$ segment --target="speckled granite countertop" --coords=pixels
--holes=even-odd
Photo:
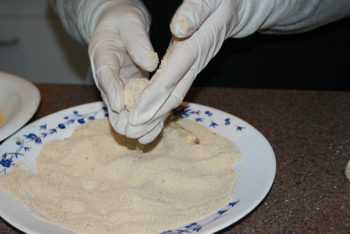
[[[237,223],[227,228],[219,233],[229,233],[256,232],[260,233],[313,232],[348,233],[350,229],[350,183],[345,176],[344,170],[350,157],[350,92],[310,91],[243,89],[220,88],[193,88],[185,100],[216,108],[232,114],[247,121],[260,131],[270,142],[275,152],[277,161],[277,172],[275,180],[270,192],[259,206]],[[94,86],[73,85],[36,84],[41,92],[42,98],[41,104],[32,121],[52,113],[72,106],[100,100],[100,97]],[[4,221],[0,219],[0,233],[21,233]]]

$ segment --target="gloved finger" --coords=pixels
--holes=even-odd
[[[149,84],[138,98],[130,112],[130,117],[129,121],[131,125],[138,125],[143,124],[150,120],[158,111],[167,100],[174,89],[179,82],[192,67],[197,57],[197,45],[190,42],[183,43],[176,43],[170,47],[160,67],[152,78]]]
[[[141,141],[144,142],[149,141],[149,142],[155,138],[160,132],[155,130],[156,127],[163,127],[164,121],[169,115],[171,110],[176,107],[180,105],[182,101],[182,99],[175,95],[171,95],[167,101],[165,105],[163,105],[153,118],[145,124],[136,126],[129,124],[126,131],[126,136],[130,137],[131,138],[138,138],[140,139],[144,137],[145,138]]]
[[[142,144],[147,144],[151,142],[159,135],[163,128],[164,123],[162,122],[164,121],[160,122],[160,124],[159,124],[153,129],[148,133],[137,140]]]
[[[183,2],[177,10],[172,19],[170,25],[170,29],[173,35],[179,38],[184,38],[189,36],[200,27],[203,23],[219,6],[222,1],[204,0],[184,0]]]
[[[160,126],[168,116],[172,110],[180,105],[196,77],[196,73],[189,71],[181,80],[171,94],[165,103],[160,108],[150,120],[142,125],[137,125],[132,128],[128,128],[127,135],[131,136],[132,134],[136,138],[143,136],[150,141],[154,139],[157,136],[155,130],[148,131],[155,126]],[[148,133],[153,131],[153,134]],[[147,137],[145,136],[150,135]],[[157,134],[159,134],[160,130],[159,132]]]
[[[119,112],[123,109],[124,105],[123,98],[123,84],[119,73],[121,64],[125,59],[121,59],[126,52],[124,48],[122,47],[120,42],[115,36],[109,32],[102,31],[98,33],[95,33],[89,45],[89,52],[91,65],[95,82],[100,91],[105,93],[106,97],[110,106],[114,111]]]
[[[118,34],[116,32],[104,29],[98,29],[94,34],[89,44],[89,58],[90,56],[92,70],[95,76],[97,70],[101,67],[107,65],[119,72],[120,79],[125,83],[130,77],[148,77],[148,72],[137,67],[130,57]]]
[[[134,63],[131,61],[132,62],[128,65],[121,67],[120,72],[120,77],[122,80],[124,85],[128,81],[133,78],[145,78],[145,79],[149,77],[149,72],[146,71],[138,68],[139,67],[136,67]]]
[[[122,1],[109,1],[112,3],[103,9],[101,14],[97,22],[94,34],[101,31],[108,31],[118,35],[122,45],[127,49],[129,55],[138,66],[147,71],[152,71],[158,66],[158,56],[154,51],[148,36],[149,24],[149,15],[141,1]]]
[[[144,21],[143,16],[137,12],[135,12],[132,17],[128,17],[129,15],[128,13],[119,24],[119,32],[121,40],[123,44],[126,48],[130,56],[135,63],[143,69],[150,72],[154,71],[157,67],[159,62],[157,53],[154,50],[150,41],[146,26],[143,22]]]
[[[197,75],[208,63],[212,57],[216,54],[221,47],[225,37],[224,30],[220,29],[225,26],[215,27],[210,27],[214,17],[210,17],[192,36],[183,40],[173,40],[164,58],[160,67],[152,78],[149,85],[143,92],[137,100],[130,112],[130,117],[129,121],[131,125],[138,125],[147,124],[159,116],[158,112],[163,111],[168,111],[180,104]]]
[[[119,113],[123,110],[124,106],[123,93],[123,86],[122,82],[118,77],[118,73],[114,71],[114,70],[107,66],[104,66],[99,69],[96,74],[100,89],[101,92],[105,95],[108,102],[112,110]]]
[[[111,121],[112,125],[115,130],[116,131],[120,134],[124,135],[126,134],[126,130],[128,123],[129,113],[126,109],[122,110],[118,116],[118,117],[117,121]]]
[[[157,118],[151,119],[153,120],[144,125],[138,125],[136,126],[129,123],[126,128],[126,132],[125,135],[130,138],[140,138],[150,132],[158,125],[162,122],[164,121],[164,120],[168,115],[168,113],[166,112],[164,113],[159,113],[159,115],[157,115]]]
[[[115,127],[119,120],[119,114],[113,111],[112,110],[105,95],[103,94],[105,93],[101,93],[101,95],[102,99],[106,106],[107,107],[108,117],[112,127],[113,127],[115,130],[114,125]]]

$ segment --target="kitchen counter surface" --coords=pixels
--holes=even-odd
[[[269,193],[259,206],[238,222],[219,233],[226,233],[259,232],[257,233],[313,232],[348,233],[350,229],[350,182],[345,175],[345,168],[350,156],[350,92],[279,90],[249,89],[219,88],[193,88],[184,100],[213,107],[232,114],[246,121],[255,127],[268,139],[274,150],[277,162],[277,171],[274,183]],[[100,96],[95,86],[77,85],[36,84],[40,91],[42,99],[38,110],[31,121],[35,120],[57,111],[73,106],[100,100]],[[21,233],[0,218],[0,233]]]

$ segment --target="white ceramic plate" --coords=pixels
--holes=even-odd
[[[235,143],[241,151],[243,159],[233,167],[238,171],[239,176],[233,187],[236,198],[215,213],[207,216],[200,220],[194,220],[180,227],[170,230],[164,230],[164,233],[189,233],[193,232],[210,233],[220,230],[236,222],[255,208],[267,194],[273,182],[276,169],[276,163],[274,153],[270,145],[264,136],[252,126],[246,122],[230,114],[206,106],[190,103],[178,113],[183,117],[197,122],[207,127],[213,131],[226,137]],[[0,147],[0,174],[10,173],[11,168],[17,161],[21,161],[34,171],[35,167],[35,159],[44,143],[54,139],[62,139],[70,136],[73,130],[79,125],[91,120],[107,117],[106,110],[101,102],[96,102],[66,109],[50,115],[34,122],[22,129],[4,142]],[[54,225],[43,221],[31,215],[29,211],[17,200],[12,199],[7,193],[0,189],[0,215],[12,225],[27,233],[69,233],[71,232]]]
[[[4,115],[5,121],[0,127],[0,142],[12,134],[23,126],[33,115],[37,109],[40,102],[40,95],[39,91],[32,83],[17,76],[8,73],[0,72],[0,107]]]

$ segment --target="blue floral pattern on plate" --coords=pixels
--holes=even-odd
[[[1,157],[0,164],[0,174],[6,174],[17,161],[26,162],[32,165],[27,166],[33,170],[33,164],[35,158],[39,153],[43,143],[53,139],[60,139],[65,137],[69,137],[73,130],[79,125],[91,120],[103,118],[108,116],[106,107],[100,102],[96,102],[66,109],[36,121],[27,126],[5,141],[0,147],[0,153]],[[256,130],[247,123],[227,113],[208,107],[196,104],[189,103],[174,110],[173,115],[192,120],[201,124],[233,141],[237,139],[248,137],[250,133],[255,133]],[[215,213],[196,221],[171,230],[164,231],[163,233],[177,233],[212,232],[217,231],[233,223],[250,211],[252,207],[247,208],[243,213],[240,210],[238,215],[234,214],[236,206],[242,203],[242,196],[236,196],[237,198]],[[16,224],[15,226],[23,231],[28,231],[25,226]],[[270,188],[272,183],[271,178],[266,185],[264,185],[265,190]],[[257,201],[261,201],[263,197],[259,196]],[[0,213],[4,213],[2,210],[0,205]],[[2,217],[6,220],[6,214]],[[268,190],[263,193],[264,197]]]
[[[54,126],[49,128],[47,122],[39,125],[39,132],[32,132],[25,134],[21,137],[17,137],[15,143],[18,147],[12,152],[5,152],[1,154],[0,166],[2,166],[2,170],[0,170],[0,175],[7,172],[5,170],[15,164],[14,160],[22,156],[31,149],[31,144],[42,144],[45,138],[50,135],[57,134],[58,131],[66,129],[70,125],[76,123],[83,124],[87,121],[95,120],[97,115],[102,112],[104,117],[108,116],[107,108],[104,105],[101,109],[94,111],[85,113],[81,113],[77,110],[73,110],[72,112],[64,116],[62,120]],[[213,113],[208,110],[204,111],[204,115],[201,115],[201,110],[195,109],[189,106],[180,106],[173,111],[173,114],[182,118],[192,119],[196,122],[198,122],[203,124],[207,123],[208,128],[214,128],[222,124],[227,125],[225,126],[231,125],[230,118],[225,118],[221,124],[213,120]],[[235,126],[236,131],[242,131],[246,127],[240,126]]]
[[[31,147],[31,144],[42,144],[45,138],[50,135],[57,134],[58,131],[66,129],[70,125],[74,124],[76,122],[82,124],[87,121],[96,119],[96,115],[103,111],[105,117],[109,116],[107,113],[107,109],[104,105],[102,108],[96,111],[85,113],[80,113],[76,110],[73,110],[71,114],[64,116],[62,120],[55,126],[48,128],[48,124],[46,123],[39,125],[39,132],[32,132],[25,134],[21,137],[15,137],[15,143],[18,147],[12,152],[5,152],[1,154],[0,166],[1,165],[3,170],[0,170],[0,175],[6,173],[6,169],[14,165],[14,160],[26,155],[24,153],[30,151]]]

